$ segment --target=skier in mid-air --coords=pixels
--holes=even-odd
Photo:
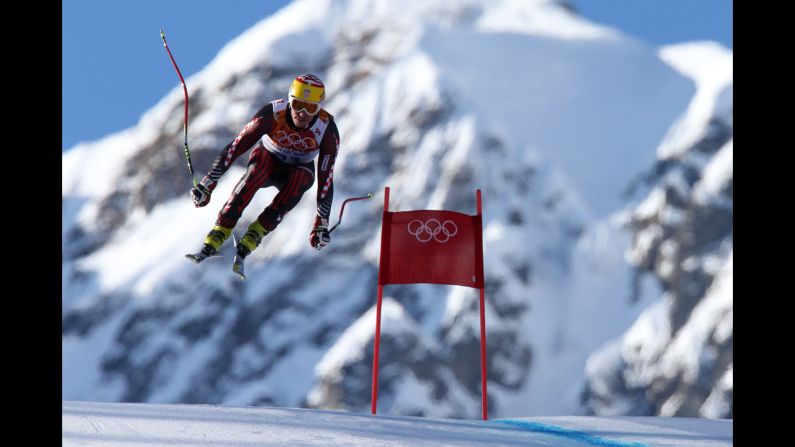
[[[333,117],[324,109],[325,89],[323,82],[316,75],[304,74],[295,78],[290,86],[287,99],[277,99],[263,106],[246,125],[234,140],[225,146],[214,161],[208,174],[189,193],[196,207],[206,206],[220,178],[237,158],[252,148],[247,169],[218,215],[216,222],[204,240],[204,245],[200,252],[185,256],[197,263],[216,254],[224,242],[229,238],[243,211],[260,188],[275,186],[278,192],[272,201],[250,225],[241,239],[237,242],[233,270],[244,279],[243,259],[260,245],[263,237],[275,230],[285,215],[297,205],[305,192],[312,187],[315,177],[314,159],[320,157],[317,169],[317,212],[309,240],[311,246],[319,250],[330,242],[328,224],[333,198],[333,170],[339,147],[340,137]]]

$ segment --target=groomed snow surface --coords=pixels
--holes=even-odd
[[[278,445],[285,446],[550,446],[568,447],[593,446],[618,447],[643,447],[680,446],[697,447],[733,445],[733,421],[683,418],[639,417],[545,417],[493,420],[489,421],[386,416],[333,411],[281,408],[157,404],[103,403],[62,401],[63,447],[86,446],[118,447],[123,446],[214,446],[245,447]]]

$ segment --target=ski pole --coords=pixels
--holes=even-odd
[[[372,198],[372,194],[367,194],[367,196],[357,197],[348,199],[343,202],[340,211],[339,219],[337,223],[329,230],[329,234],[334,231],[334,229],[338,227],[340,225],[345,206],[348,202],[352,201],[363,200]]]
[[[197,182],[194,173],[188,145],[188,116],[189,98],[185,82],[183,77],[166,42],[166,38],[162,29],[159,30],[165,47],[177,73],[181,81],[185,98],[184,111],[184,152],[187,160],[189,172],[190,172],[194,187],[197,186]]]

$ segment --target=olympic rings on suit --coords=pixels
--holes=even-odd
[[[278,131],[275,136],[278,144],[284,147],[290,147],[299,150],[313,149],[317,147],[317,143],[313,138],[307,137],[302,138],[299,134],[293,133],[289,134],[284,131]]]

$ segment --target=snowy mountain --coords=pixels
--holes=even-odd
[[[684,114],[672,127],[658,150],[659,160],[644,181],[652,187],[645,200],[629,212],[628,223],[634,234],[628,255],[633,265],[639,266],[639,276],[651,275],[661,284],[664,292],[661,298],[646,310],[623,337],[593,356],[588,365],[589,388],[586,394],[590,408],[598,414],[623,414],[698,415],[715,418],[733,414],[733,152],[732,53],[713,43],[692,43],[662,48],[661,57],[697,84],[697,91]]]
[[[208,207],[195,209],[186,194],[191,185],[182,151],[182,88],[178,85],[128,130],[72,148],[63,155],[63,339],[63,400],[266,405],[369,411],[375,297],[384,186],[391,186],[390,209],[447,209],[474,214],[476,188],[483,191],[490,417],[572,414],[671,415],[726,418],[732,416],[732,53],[709,43],[653,49],[612,29],[583,20],[563,1],[428,1],[405,4],[380,0],[297,0],[232,40],[205,69],[185,79],[191,96],[190,145],[195,170],[204,174],[219,151],[264,103],[283,96],[297,73],[315,72],[327,83],[327,109],[334,115],[342,137],[336,169],[334,221],[343,199],[373,192],[373,201],[351,203],[329,246],[317,253],[307,242],[315,211],[314,188],[248,259],[245,283],[231,273],[231,257],[195,265],[182,256],[198,248],[246,165],[240,160],[222,178]],[[386,286],[382,330],[379,413],[462,419],[480,416],[478,291],[458,286]],[[272,187],[258,192],[237,226],[240,234],[277,193]]]

